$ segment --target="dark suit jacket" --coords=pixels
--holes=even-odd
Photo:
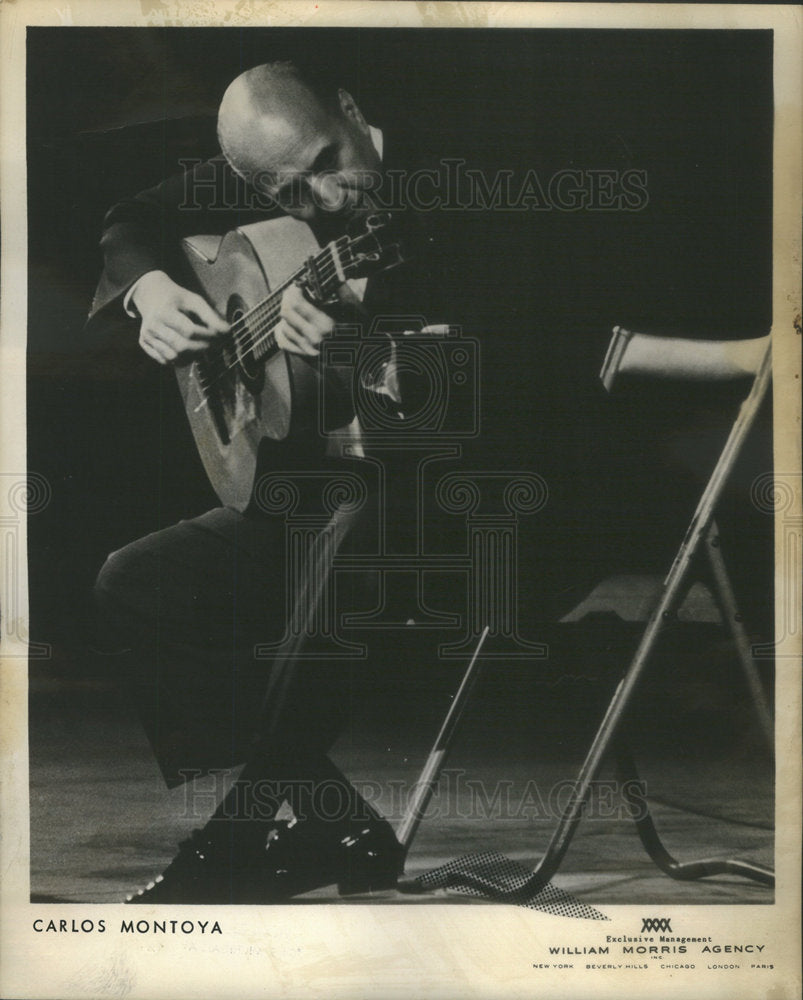
[[[87,326],[88,332],[106,337],[119,334],[132,341],[136,338],[137,321],[127,316],[123,308],[124,295],[141,275],[156,268],[165,271],[181,284],[183,265],[180,238],[199,234],[222,235],[236,227],[274,218],[282,214],[232,171],[222,154],[114,205],[106,214],[101,242],[105,266],[93,302]],[[392,334],[415,326],[415,316],[429,324],[461,324],[456,307],[462,299],[462,291],[436,213],[416,212],[412,206],[394,214],[407,258],[401,266],[369,278],[363,305],[367,315],[360,318],[364,330],[381,316],[383,329]],[[433,387],[428,378],[413,366],[401,364],[399,382],[405,412],[418,413],[425,408]],[[384,168],[414,170],[421,154],[384,133]],[[335,387],[327,413],[338,416],[328,429],[348,423],[354,413],[355,398],[349,385],[344,394],[342,385]],[[403,455],[396,455],[392,464],[399,475],[405,475]],[[261,455],[259,469],[265,464]]]

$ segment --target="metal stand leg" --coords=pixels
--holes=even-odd
[[[685,592],[686,583],[693,560],[700,548],[711,536],[716,506],[741,449],[756,417],[771,380],[771,353],[768,346],[750,392],[744,401],[695,511],[686,534],[663,584],[661,596],[648,621],[630,665],[616,689],[578,775],[572,796],[558,823],[545,853],[527,881],[513,892],[496,891],[496,897],[514,901],[528,897],[548,883],[560,866],[583,815],[592,785],[609,750],[616,744],[621,725],[660,633],[667,622],[673,619]],[[644,821],[639,831],[649,852],[666,865],[678,865],[663,848],[651,823]],[[739,862],[715,862],[718,871],[727,871],[764,882],[772,875],[768,870]],[[680,877],[695,878],[714,873],[709,862],[701,862],[702,867],[678,870],[688,872]],[[472,883],[470,872],[460,874],[463,882]],[[478,878],[476,887],[487,890],[485,882]]]
[[[678,862],[665,848],[643,798],[636,795],[632,789],[640,780],[632,754],[629,748],[621,744],[617,746],[617,765],[626,801],[633,810],[634,820],[641,843],[649,856],[664,873],[677,880],[689,881],[709,876],[724,874],[739,875],[769,886],[774,886],[775,881],[772,869],[754,863],[729,859],[705,859],[689,862]]]
[[[693,558],[711,530],[715,510],[725,484],[754,422],[771,380],[771,351],[768,346],[757,372],[750,392],[744,401],[695,511],[685,537],[664,582],[661,596],[648,622],[632,661],[615,692],[578,776],[573,795],[556,828],[545,855],[534,870],[529,885],[523,888],[522,892],[543,886],[557,871],[580,821],[589,795],[592,781],[596,778],[605,755],[614,743],[623,718],[646,666],[648,659],[661,630],[667,621],[672,619],[685,592],[684,587]]]
[[[686,592],[686,585],[692,563],[701,546],[715,536],[714,513],[724,487],[765,396],[771,380],[771,353],[768,345],[749,394],[744,401],[695,511],[688,529],[663,584],[661,595],[648,621],[632,660],[616,689],[578,775],[571,798],[558,823],[545,853],[531,874],[514,888],[492,882],[480,871],[472,871],[469,856],[454,877],[460,882],[510,902],[526,900],[548,883],[560,866],[583,815],[592,785],[609,750],[619,743],[621,726],[659,635],[668,620],[672,620]],[[720,873],[736,874],[767,884],[772,884],[772,871],[761,866],[735,861],[702,861],[684,865],[677,862],[663,847],[651,819],[647,817],[636,821],[642,842],[650,855],[662,869],[676,878],[693,879]],[[712,565],[726,620],[734,635],[741,657],[749,646],[743,631],[737,632],[736,606],[726,573],[715,555]],[[752,662],[746,672],[751,685],[758,680]],[[629,760],[629,771],[635,774],[635,767]]]
[[[706,540],[706,552],[715,584],[715,594],[723,622],[730,632],[742,667],[763,734],[770,752],[774,750],[773,725],[772,713],[751,651],[749,639],[740,614],[720,545],[719,533],[716,522],[712,521]]]
[[[439,778],[454,740],[461,718],[468,704],[480,671],[479,655],[489,632],[487,625],[482,632],[460,686],[451,704],[420,777],[405,814],[396,833],[398,841],[406,854],[409,850]]]

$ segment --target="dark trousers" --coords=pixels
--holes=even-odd
[[[277,686],[272,657],[255,655],[257,646],[281,641],[295,597],[287,580],[285,520],[221,507],[142,538],[111,554],[98,575],[95,596],[106,641],[125,653],[125,674],[167,785],[172,787],[199,773],[243,763],[261,741],[264,756],[265,718],[265,694],[270,689],[282,692],[279,720],[270,736],[280,756],[312,759],[328,750],[342,726],[347,699],[340,668],[330,661],[300,660],[290,664]],[[331,550],[353,546],[366,537],[367,512],[337,509],[319,536]]]

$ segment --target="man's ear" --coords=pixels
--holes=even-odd
[[[369,133],[369,127],[354,99],[346,90],[341,88],[338,92],[339,105],[342,113],[356,124],[365,133]]]

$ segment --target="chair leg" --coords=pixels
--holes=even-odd
[[[705,877],[724,874],[741,876],[768,886],[775,886],[774,873],[772,869],[755,863],[730,859],[703,859],[687,862],[680,862],[669,853],[663,843],[644,799],[636,794],[635,787],[641,783],[633,756],[629,748],[620,743],[616,748],[617,766],[625,799],[632,810],[634,820],[641,843],[651,859],[664,873],[677,880],[690,881]]]

